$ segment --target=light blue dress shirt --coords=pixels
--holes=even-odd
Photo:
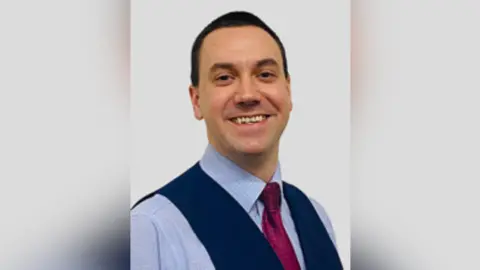
[[[215,269],[207,251],[196,235],[183,215],[166,197],[156,194],[137,205],[131,212],[131,269],[136,270],[211,270]],[[266,184],[265,182],[242,169],[234,163],[217,152],[212,146],[209,144],[200,162],[201,169],[228,192],[246,211],[261,231],[262,214],[264,207],[259,197]],[[282,179],[279,163],[271,181],[279,183],[282,190],[281,213],[284,226],[291,241],[302,269],[306,269],[300,244],[289,208],[283,195]],[[335,244],[335,237],[331,222],[322,206],[314,200],[310,199],[331,238]]]

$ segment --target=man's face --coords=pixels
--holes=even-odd
[[[272,37],[261,28],[250,26],[232,27],[218,29],[209,34],[204,40],[200,53],[199,66],[199,82],[198,87],[190,87],[190,94],[196,119],[205,119],[209,141],[219,151],[224,154],[262,154],[278,149],[279,140],[287,124],[292,106],[290,92],[290,80],[285,77],[280,48]]]

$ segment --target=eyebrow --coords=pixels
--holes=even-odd
[[[210,74],[211,73],[218,69],[234,70],[235,69],[235,65],[233,63],[223,62],[221,63],[215,63],[211,66],[210,70]],[[278,62],[275,59],[271,58],[267,58],[259,60],[255,63],[255,67],[258,68],[271,65],[274,66],[279,66]]]
[[[275,59],[271,58],[268,58],[264,59],[257,61],[256,66],[258,68],[265,66],[279,66],[279,65]]]

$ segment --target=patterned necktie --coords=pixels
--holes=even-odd
[[[281,216],[280,207],[281,202],[280,187],[278,183],[268,183],[261,195],[260,198],[265,207],[262,218],[262,226],[263,232],[272,247],[280,260],[285,270],[301,270],[293,247],[290,241],[287,233],[283,225]]]

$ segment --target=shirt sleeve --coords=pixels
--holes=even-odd
[[[130,247],[131,265],[130,269],[135,270],[161,270],[159,243],[159,231],[149,216],[142,214],[131,214],[130,223]]]
[[[309,198],[312,203],[316,211],[324,225],[331,239],[335,246],[336,246],[336,238],[332,223],[328,215],[323,206],[315,200],[313,198]]]

